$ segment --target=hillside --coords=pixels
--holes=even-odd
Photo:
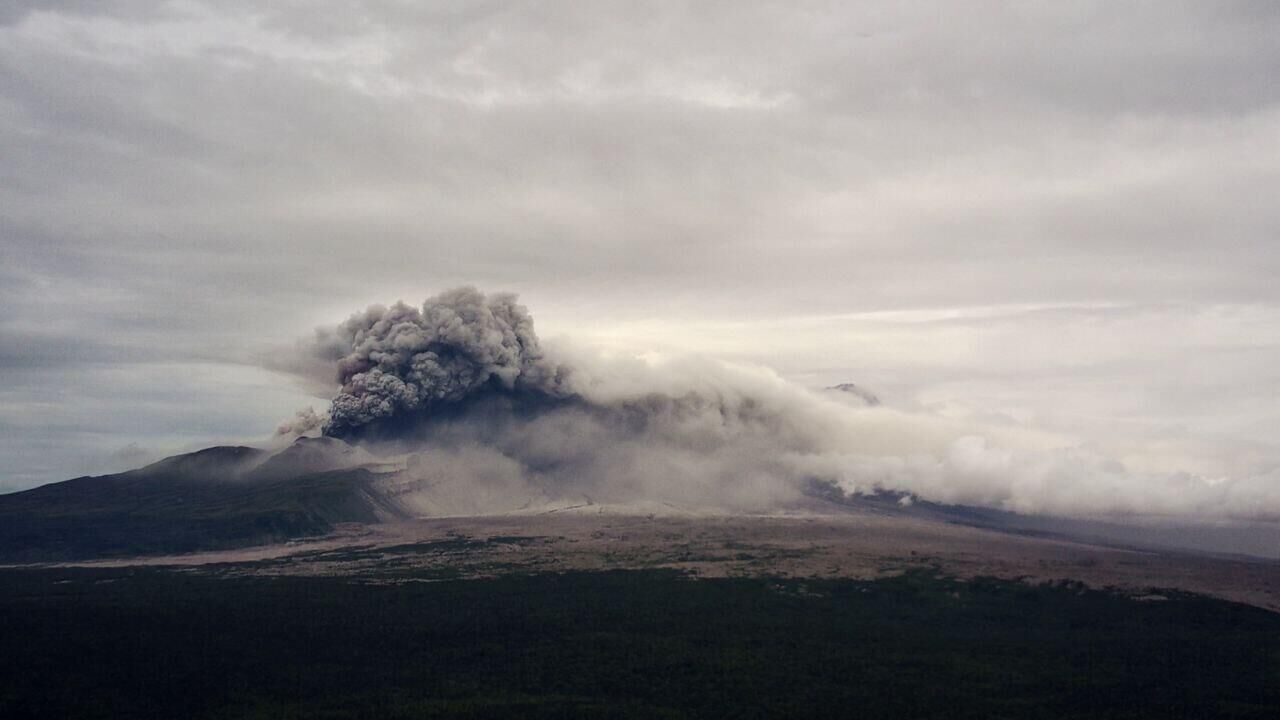
[[[269,453],[248,447],[217,447],[166,459],[144,468],[113,475],[82,477],[0,497],[0,562],[27,562],[187,552],[249,546],[326,533],[340,522],[378,522],[395,513],[377,501],[370,489],[377,474],[365,468],[320,469],[324,463],[304,463],[301,472],[292,472]]]

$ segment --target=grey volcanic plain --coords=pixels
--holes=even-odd
[[[1269,559],[1101,545],[1062,537],[1041,537],[968,526],[884,508],[831,508],[829,512],[779,515],[700,515],[676,511],[638,515],[619,509],[584,504],[533,514],[415,519],[373,524],[344,523],[328,536],[233,550],[62,563],[81,566],[163,566],[192,572],[243,575],[347,576],[377,583],[419,582],[432,577],[480,578],[516,573],[668,568],[699,577],[880,578],[920,568],[959,578],[991,577],[1035,583],[1079,582],[1089,587],[1114,590],[1138,600],[1160,601],[1165,590],[1181,590],[1280,611],[1280,563]]]

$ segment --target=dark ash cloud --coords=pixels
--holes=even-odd
[[[457,288],[428,299],[420,309],[398,303],[390,307],[374,306],[344,322],[331,336],[320,338],[320,353],[334,355],[341,392],[333,399],[323,433],[340,437],[404,425],[489,391],[553,400],[567,397],[565,368],[553,365],[544,357],[527,310],[510,293],[486,296],[473,288]]]

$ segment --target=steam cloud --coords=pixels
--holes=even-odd
[[[295,413],[294,417],[281,423],[277,428],[276,435],[295,437],[308,435],[322,429],[327,420],[328,416],[317,413],[314,408],[308,407]]]
[[[322,423],[324,435],[362,443],[381,455],[403,459],[387,483],[406,505],[423,513],[464,514],[506,511],[581,498],[600,503],[671,505],[753,512],[795,507],[811,502],[814,488],[854,495],[889,490],[928,500],[1079,517],[1138,515],[1151,517],[1269,519],[1280,517],[1280,471],[1232,480],[1137,472],[1064,439],[1025,429],[977,426],[875,405],[846,393],[814,392],[786,381],[767,369],[694,358],[647,361],[606,357],[565,347],[544,351],[534,331],[532,318],[513,296],[461,288],[428,299],[421,309],[401,304],[372,307],[318,337],[313,352],[336,365],[339,390],[326,416],[307,412],[281,427],[281,433],[304,434]]]

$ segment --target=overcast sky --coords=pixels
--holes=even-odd
[[[808,386],[855,380],[903,409],[1049,428],[1142,466],[1215,475],[1264,472],[1280,465],[1280,10],[1278,2],[752,3],[91,2],[7,1],[0,12],[0,491],[132,466],[166,452],[264,436],[300,406],[325,404],[275,368],[296,340],[373,302],[414,301],[459,284],[519,292],[545,335],[635,352],[700,353],[765,364]]]

